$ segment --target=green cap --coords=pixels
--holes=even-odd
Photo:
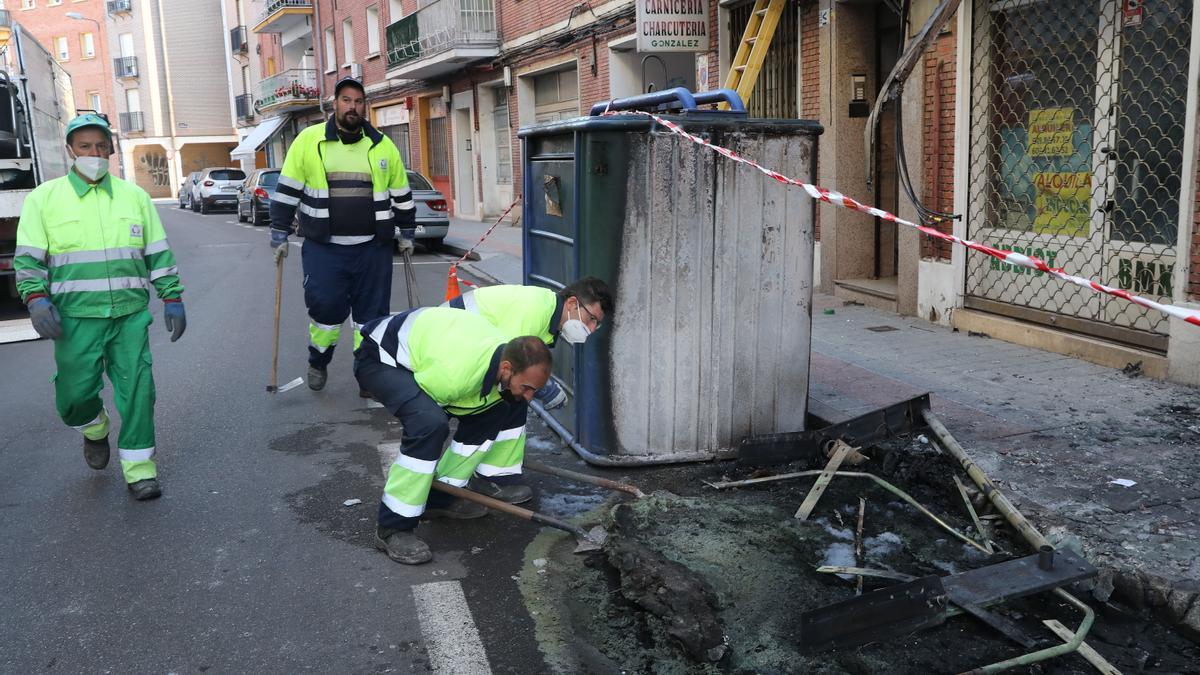
[[[66,128],[66,139],[69,144],[72,134],[77,130],[87,127],[97,127],[103,130],[111,143],[112,137],[112,133],[109,124],[105,118],[95,113],[86,113],[76,117],[69,122]]]

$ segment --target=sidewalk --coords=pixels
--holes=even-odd
[[[1114,590],[1132,606],[1155,608],[1166,621],[1177,624],[1195,640],[1200,638],[1200,390],[1135,376],[1076,359],[951,330],[945,327],[820,295],[814,296],[810,398],[852,416],[929,391],[933,410],[991,478],[1052,541],[1080,547],[1104,571],[1095,598],[1104,602]],[[499,283],[522,282],[520,229],[501,225],[479,249],[481,260],[463,265]],[[490,225],[455,221],[451,227],[452,237],[469,248]],[[1127,488],[1110,482],[1117,478],[1136,482]]]
[[[496,283],[522,284],[522,231],[520,225],[514,226],[509,223],[501,223],[476,251],[480,258],[463,264],[463,268]],[[471,249],[496,221],[490,220],[479,222],[451,218],[449,232],[444,242],[444,248],[448,253],[461,256]]]

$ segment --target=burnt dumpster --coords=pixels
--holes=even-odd
[[[571,392],[570,404],[554,413],[555,426],[587,460],[602,464],[642,464],[710,459],[730,453],[746,435],[803,430],[807,405],[813,272],[815,202],[800,189],[790,188],[666,131],[649,117],[628,110],[656,109],[686,130],[800,180],[812,181],[821,126],[811,121],[748,118],[734,92],[696,94],[679,89],[598,105],[591,116],[522,128],[524,283],[558,289],[583,276],[597,276],[613,286],[617,311],[586,344],[575,348],[561,340],[555,349],[555,375]],[[732,102],[730,111],[702,110],[697,105],[725,96]]]

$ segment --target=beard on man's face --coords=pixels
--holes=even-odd
[[[354,131],[358,129],[361,123],[361,119],[356,110],[351,109],[341,113],[338,118],[338,124],[347,130]]]

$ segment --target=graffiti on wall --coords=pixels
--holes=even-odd
[[[155,187],[169,187],[170,182],[168,161],[165,153],[161,148],[157,148],[142,155],[139,159],[139,163],[145,173],[149,175],[152,183]]]

